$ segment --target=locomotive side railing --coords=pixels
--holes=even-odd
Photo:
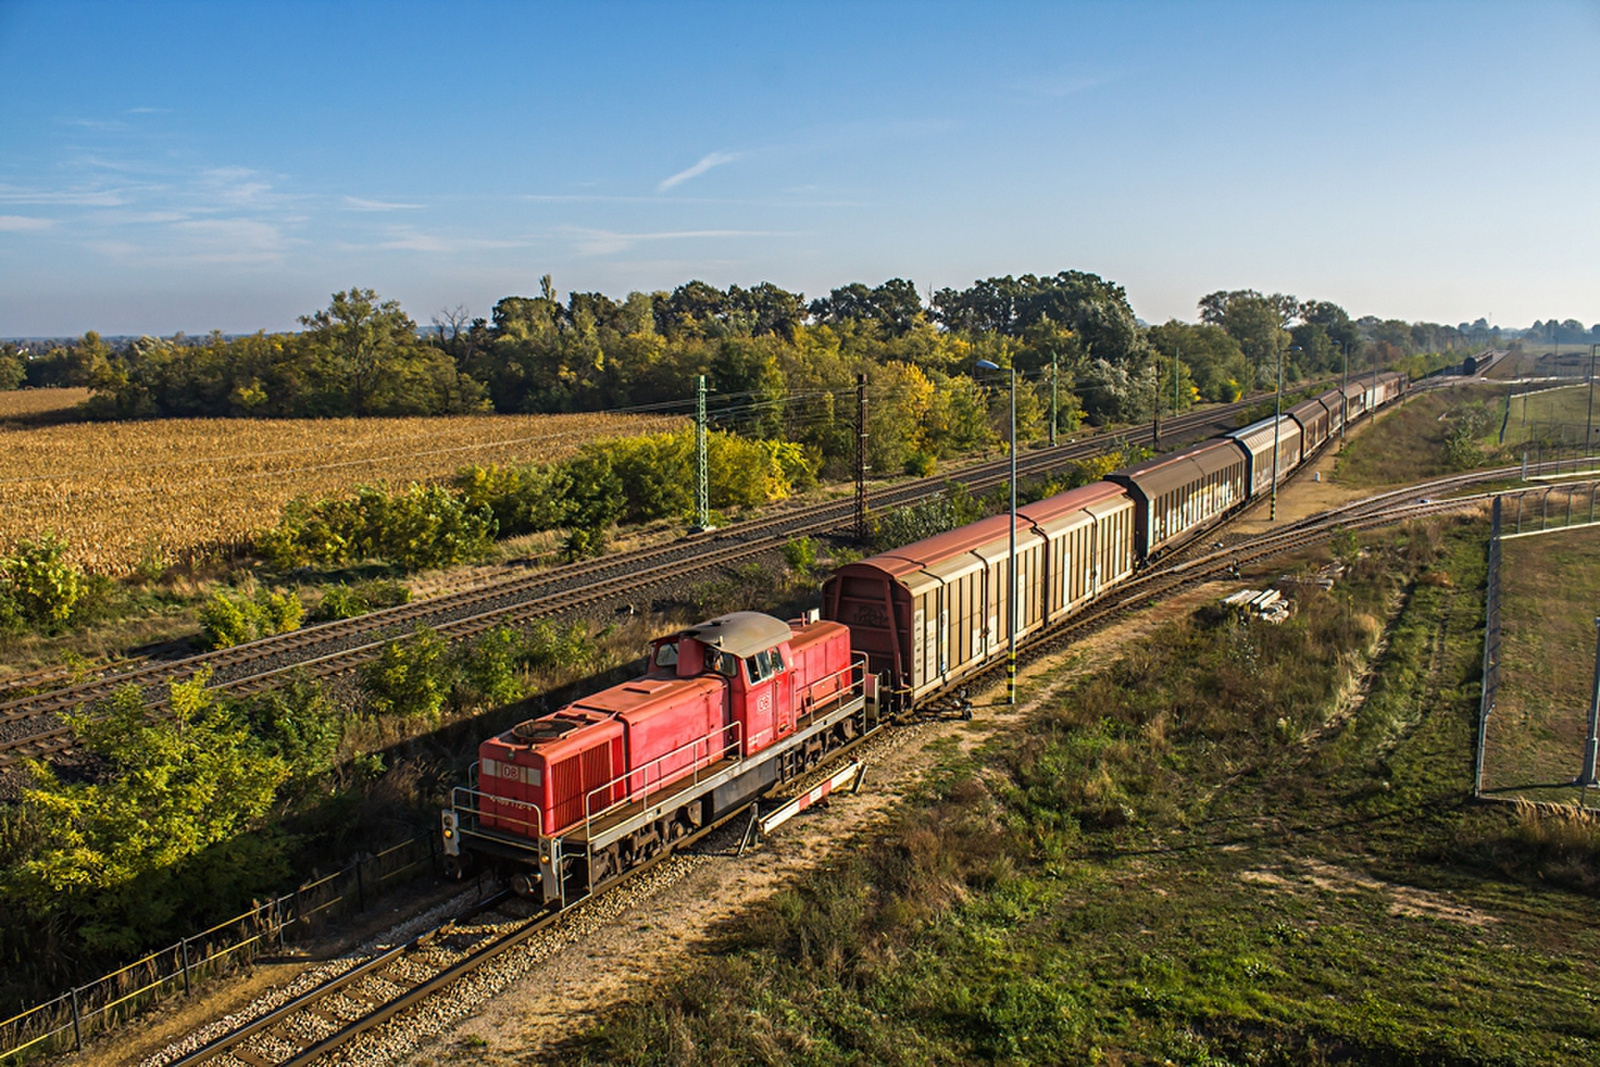
[[[585,793],[585,833],[592,832],[592,823],[634,803],[643,801],[673,785],[693,786],[699,783],[701,771],[725,759],[738,759],[742,751],[742,723],[733,722],[690,741],[638,768],[632,769]],[[668,761],[687,756],[691,760],[688,764],[675,767],[669,779],[661,768]],[[606,802],[598,810],[594,806],[602,796],[616,796],[620,791],[620,798]],[[725,739],[720,748],[712,749],[712,739],[720,735]],[[632,780],[642,776],[647,784],[637,787],[627,784]]]
[[[476,829],[486,829],[483,825],[485,813],[481,800],[491,801],[494,805],[508,807],[532,814],[530,819],[520,819],[497,812],[491,813],[487,816],[498,824],[511,823],[520,826],[525,836],[538,837],[544,833],[542,808],[535,803],[484,792],[480,789],[463,786],[456,786],[451,792],[451,809],[457,812],[467,812],[474,817]],[[461,803],[462,796],[468,798],[468,804]]]

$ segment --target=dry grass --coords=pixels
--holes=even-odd
[[[299,494],[334,494],[361,483],[441,480],[463,465],[555,460],[571,454],[583,443],[601,437],[652,432],[674,427],[677,419],[595,415],[304,420],[183,419],[116,423],[82,423],[0,431],[0,546],[53,529],[70,542],[75,562],[102,573],[123,574],[146,562],[170,561],[209,546],[234,543],[276,520],[284,503]]]

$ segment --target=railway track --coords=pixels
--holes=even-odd
[[[152,711],[164,706],[166,685],[211,670],[210,687],[236,694],[254,693],[277,685],[285,674],[298,670],[319,678],[343,673],[373,659],[387,642],[425,625],[452,639],[465,639],[501,623],[560,616],[616,600],[632,601],[647,591],[681,581],[684,576],[719,569],[775,551],[794,537],[838,532],[854,521],[854,501],[846,499],[803,506],[674,542],[447,594],[167,663],[150,664],[69,687],[0,703],[0,770],[30,759],[46,759],[71,750],[74,738],[61,713],[83,708],[132,683],[142,687]],[[1018,454],[1018,479],[1047,474],[1071,462],[1095,455],[1132,436],[1098,438]],[[1184,441],[1232,426],[1249,404],[1242,401],[1169,420],[1163,427],[1164,442]],[[949,479],[940,476],[877,490],[869,496],[869,506],[880,509],[919,502],[943,491]],[[1009,461],[1000,458],[959,471],[962,483],[978,492],[1002,484],[1009,478]]]

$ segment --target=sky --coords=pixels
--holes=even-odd
[[[1085,270],[1119,283],[1145,321],[1194,320],[1203,294],[1240,287],[1334,301],[1355,315],[1525,328],[1537,319],[1600,319],[1600,1],[1552,3],[708,3],[0,2],[0,337],[292,329],[335,291],[358,285],[399,301],[419,324],[456,307],[486,317],[502,296],[536,294],[546,273],[558,292],[663,290],[697,278],[719,286],[771,283],[815,297],[850,282],[910,278],[923,292],[997,275]]]

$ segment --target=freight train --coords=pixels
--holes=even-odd
[[[484,741],[467,785],[457,787],[440,819],[447,867],[458,877],[479,869],[507,879],[519,894],[562,907],[612,883],[701,829],[722,821],[908,710],[968,678],[1006,654],[1011,517],[1008,513],[841,567],[824,584],[821,610],[793,622],[741,610],[652,641],[643,677],[606,689]],[[1275,468],[1279,481],[1356,418],[1404,396],[1410,380],[1391,372],[1298,404],[1287,413],[1108,475],[1107,479],[1019,508],[1015,518],[1018,640],[1058,623],[1157,558],[1272,488]]]

